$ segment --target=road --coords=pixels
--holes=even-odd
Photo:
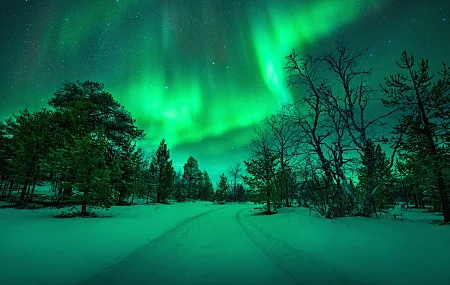
[[[228,284],[274,284],[278,285],[291,284],[362,284],[337,272],[334,268],[308,256],[303,252],[291,247],[281,240],[274,239],[269,233],[258,228],[254,223],[250,223],[248,218],[252,206],[248,205],[228,205],[214,209],[186,220],[156,239],[137,249],[114,265],[108,267],[91,278],[80,283],[84,285],[92,284],[101,285],[130,284],[178,284],[182,285],[199,284],[217,285]]]

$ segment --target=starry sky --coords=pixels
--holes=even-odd
[[[363,61],[364,66],[377,68],[372,80],[375,87],[389,74],[397,71],[395,62],[404,50],[420,58],[429,58],[432,66],[439,68],[442,60],[450,64],[450,1],[445,0],[199,0],[7,0],[0,3],[0,119],[3,120],[22,109],[38,110],[47,106],[48,100],[65,80],[89,80],[104,83],[106,90],[130,112],[147,135],[141,146],[149,152],[155,150],[161,139],[165,138],[172,153],[175,167],[180,168],[191,154],[199,161],[200,168],[208,170],[214,181],[232,165],[245,159],[245,146],[254,127],[285,103],[296,101],[302,90],[287,88],[284,57],[294,49],[301,54],[325,52],[338,39],[344,37],[355,48],[371,47]]]

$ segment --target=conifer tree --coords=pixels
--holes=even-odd
[[[181,202],[186,200],[187,196],[186,189],[186,181],[183,177],[183,175],[181,172],[181,170],[179,170],[175,173],[174,184],[174,195],[173,193],[174,198],[177,202]]]
[[[6,191],[9,186],[13,182],[9,166],[9,162],[12,157],[12,145],[13,141],[7,132],[7,128],[6,123],[0,122],[0,185],[1,195],[6,195]]]
[[[90,135],[92,136],[85,136],[75,141],[71,154],[70,167],[74,171],[73,188],[77,190],[77,194],[74,198],[80,202],[82,206],[80,216],[88,216],[87,206],[107,208],[113,205],[113,197],[114,197],[110,183],[110,170],[106,167],[105,154],[107,142],[105,138],[100,136]]]
[[[163,139],[160,144],[154,157],[152,163],[155,176],[155,185],[157,197],[156,203],[167,203],[168,198],[173,191],[174,185],[175,172],[170,159],[170,152],[167,147],[165,140]]]
[[[392,187],[387,187],[387,183],[392,179],[392,172],[390,171],[386,172],[385,170],[390,168],[388,166],[390,162],[386,156],[385,152],[382,151],[380,145],[376,145],[369,139],[366,146],[367,148],[362,156],[362,166],[359,170],[359,187],[363,193],[359,202],[363,205],[362,214],[365,216],[369,216],[373,213],[377,213],[378,207],[387,207],[393,205],[395,197]],[[381,176],[375,174],[383,172],[385,174]],[[383,181],[379,181],[380,178]]]
[[[438,72],[440,79],[433,81],[434,75],[430,74],[430,69],[428,61],[423,59],[417,64],[414,57],[403,52],[399,62],[396,64],[406,73],[402,74],[391,75],[385,79],[386,83],[382,88],[387,96],[383,101],[384,105],[388,107],[394,107],[401,110],[400,118],[395,128],[395,133],[401,133],[410,138],[414,138],[418,142],[422,141],[425,142],[424,146],[430,158],[428,167],[432,169],[440,200],[441,208],[445,222],[450,222],[450,215],[449,194],[446,185],[442,166],[446,165],[445,159],[439,151],[439,144],[447,142],[450,135],[450,122],[448,118],[450,111],[450,69],[444,62],[442,70]],[[405,145],[400,148],[404,149]]]
[[[71,140],[74,138],[80,138],[91,133],[95,130],[108,139],[108,151],[110,156],[108,163],[113,160],[113,156],[119,156],[128,151],[133,141],[143,139],[144,137],[144,132],[135,126],[135,121],[129,112],[115,100],[111,94],[103,90],[103,84],[89,81],[81,82],[65,82],[61,88],[55,92],[53,97],[49,101],[49,105],[55,108],[55,118],[54,123],[56,128],[60,130],[58,141],[64,144],[72,144]]]
[[[183,177],[186,181],[187,185],[187,192],[188,198],[197,200],[198,198],[199,200],[199,190],[198,188],[200,184],[200,178],[201,172],[199,169],[198,163],[196,159],[191,156],[190,156],[184,166],[184,170]]]
[[[220,176],[220,181],[218,182],[217,187],[215,194],[215,202],[216,200],[218,204],[223,204],[226,202],[228,187],[229,189],[227,179],[224,173]]]
[[[31,199],[35,187],[37,183],[43,180],[42,163],[48,151],[49,145],[49,137],[48,126],[52,113],[44,109],[40,112],[32,113],[25,109],[19,115],[15,116],[7,121],[7,130],[12,137],[11,151],[11,157],[9,161],[9,168],[12,174],[12,178],[17,184],[21,185],[21,192],[19,204],[24,204],[27,196]]]
[[[200,197],[200,200],[206,201],[210,201],[213,199],[214,191],[213,185],[209,176],[208,172],[205,169],[202,173]]]
[[[244,161],[248,175],[243,176],[244,181],[255,191],[254,195],[262,198],[266,203],[267,208],[266,210],[268,214],[271,214],[271,202],[275,201],[277,197],[275,197],[275,177],[276,171],[277,159],[274,155],[267,151],[264,156],[257,157],[247,161]]]
[[[273,146],[268,131],[263,129],[255,129],[254,136],[248,146],[248,150],[250,151],[251,158],[244,162],[246,169],[247,175],[243,176],[242,177],[245,183],[250,187],[251,191],[250,193],[253,198],[254,202],[259,202],[262,200],[266,202],[267,209],[267,213],[271,215],[271,203],[277,201],[279,196],[277,195],[275,182],[276,170],[279,161],[272,148]],[[275,208],[276,210],[276,203],[274,203]]]

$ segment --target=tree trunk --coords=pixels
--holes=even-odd
[[[33,183],[32,189],[30,194],[28,198],[28,201],[31,202],[32,202],[35,189],[36,183],[36,179]]]
[[[270,188],[271,187],[267,186],[266,194],[267,204],[267,212],[270,216],[271,212],[271,203],[270,194],[271,190],[270,192]]]
[[[26,191],[27,193],[28,184],[25,184],[25,186],[24,184],[20,195],[19,204],[22,205],[23,205],[25,201]]]
[[[9,185],[8,197],[9,196],[11,196],[12,191],[14,187],[14,181],[11,181]]]
[[[445,183],[442,172],[441,160],[438,154],[434,140],[434,134],[431,128],[430,124],[429,119],[426,114],[424,106],[418,89],[416,87],[416,95],[417,97],[419,110],[421,115],[424,126],[424,132],[428,143],[428,147],[430,151],[432,158],[433,164],[433,168],[435,172],[437,180],[437,187],[439,192],[441,207],[445,222],[448,223],[450,222],[450,210],[449,199]]]
[[[415,208],[418,208],[418,202],[416,194],[413,194],[413,199],[415,206]]]
[[[438,168],[438,186],[441,204],[443,216],[444,216],[444,220],[446,223],[450,223],[450,208],[448,195],[446,189],[445,183],[442,172],[441,168]]]
[[[4,185],[2,187],[2,195],[5,195],[6,193],[6,191],[10,182],[8,179],[7,181],[5,181]]]
[[[87,206],[85,201],[82,202],[82,207],[80,215],[83,216],[87,216]]]

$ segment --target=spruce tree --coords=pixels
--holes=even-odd
[[[187,195],[186,191],[187,187],[186,179],[183,178],[183,173],[182,175],[181,170],[179,170],[175,173],[174,184],[174,191],[173,195],[175,200],[178,202],[182,202],[186,200],[187,196]]]
[[[163,139],[160,143],[152,162],[152,171],[154,171],[155,179],[155,185],[157,197],[156,203],[167,203],[167,199],[171,194],[173,190],[174,186],[175,172],[170,159],[170,152],[167,147],[165,140]]]
[[[361,200],[357,202],[363,205],[362,214],[365,216],[369,216],[373,213],[377,213],[378,208],[385,208],[393,205],[395,197],[392,187],[387,187],[390,180],[392,180],[392,171],[386,171],[390,162],[389,161],[385,153],[381,149],[381,145],[376,145],[369,139],[366,146],[367,147],[362,156],[362,167],[358,170],[359,180],[359,187],[362,191]]]
[[[271,202],[275,201],[277,197],[275,197],[275,185],[276,167],[278,163],[276,156],[272,154],[269,150],[264,151],[258,156],[250,160],[244,162],[248,175],[243,176],[245,183],[247,183],[254,192],[253,195],[266,202],[266,210],[268,214],[271,214]]]
[[[91,134],[75,140],[70,152],[70,160],[66,162],[69,166],[69,169],[73,170],[73,178],[71,187],[75,190],[73,199],[82,205],[80,216],[84,216],[88,215],[87,206],[107,208],[113,205],[113,201],[114,193],[110,183],[111,175],[111,171],[106,167],[105,154],[107,143],[107,139],[97,134]]]
[[[196,200],[199,199],[199,191],[198,187],[200,186],[201,171],[199,169],[198,163],[196,159],[191,156],[190,156],[184,166],[184,170],[183,177],[186,181],[187,185],[187,192],[188,198]]]
[[[227,179],[224,173],[220,176],[220,181],[218,182],[215,194],[215,202],[216,200],[218,204],[223,204],[226,202],[227,194],[228,188],[229,190]]]
[[[200,200],[206,201],[210,201],[213,199],[214,191],[213,185],[209,176],[208,172],[205,169],[202,173],[200,197]]]

